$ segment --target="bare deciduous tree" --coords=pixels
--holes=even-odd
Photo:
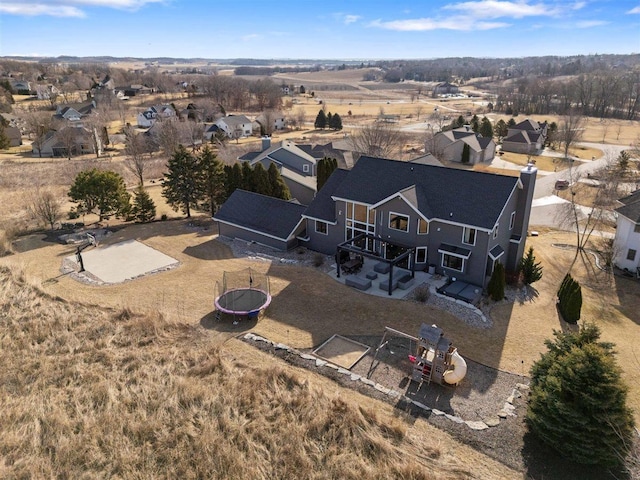
[[[125,167],[138,177],[139,185],[144,185],[144,175],[146,164],[145,154],[149,153],[150,150],[148,142],[145,136],[141,134],[137,134],[134,128],[130,126],[124,128],[125,140],[125,147],[124,152],[126,157],[124,163]]]
[[[295,115],[296,121],[297,125],[298,124],[299,128],[304,128],[306,120],[306,116],[305,111],[302,107],[299,107],[296,111]]]
[[[405,135],[399,130],[381,122],[377,122],[372,124],[364,126],[355,131],[350,138],[351,146],[354,151],[365,155],[384,158],[399,158],[403,147],[405,143]]]
[[[571,146],[580,141],[584,133],[584,129],[586,122],[586,118],[577,112],[572,110],[569,114],[563,117],[560,123],[558,131],[559,139],[563,146],[564,152],[564,157],[568,159],[568,153]]]
[[[62,216],[62,200],[54,194],[51,190],[41,190],[38,188],[33,193],[29,202],[28,209],[31,215],[37,220],[50,226],[51,230],[53,230],[56,223],[61,220]]]
[[[46,139],[45,135],[52,129],[53,122],[51,114],[48,112],[31,112],[25,118],[25,120],[29,134],[32,139],[32,145],[38,149],[39,157],[42,158],[42,148]]]
[[[425,153],[430,153],[439,160],[442,161],[444,160],[444,151],[438,142],[436,136],[438,132],[436,125],[428,124],[427,131],[424,139],[425,149]]]

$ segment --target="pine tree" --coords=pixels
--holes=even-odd
[[[324,185],[333,172],[337,167],[337,160],[334,158],[325,157],[318,161],[317,168],[317,191],[319,191]]]
[[[504,297],[504,291],[506,282],[504,266],[500,263],[496,263],[495,267],[487,287],[488,293],[491,298],[495,301],[501,301]]]
[[[167,166],[167,171],[162,182],[162,195],[167,199],[167,203],[176,211],[180,209],[186,214],[187,218],[191,218],[191,208],[198,208],[198,203],[202,198],[202,193],[199,187],[199,163],[197,158],[191,154],[180,144],[176,151],[169,159]]]
[[[327,124],[327,118],[325,112],[321,109],[318,113],[314,123],[314,127],[317,129],[322,129],[326,128]]]
[[[234,191],[238,188],[242,188],[242,170],[240,164],[236,162],[232,166],[228,166],[228,165],[224,167],[225,172],[225,176],[226,198],[229,198]]]
[[[156,206],[149,194],[142,185],[137,187],[134,193],[133,206],[131,212],[132,215],[137,222],[146,223],[153,221],[156,215]]]
[[[258,162],[254,167],[253,176],[253,187],[255,192],[263,195],[272,196],[273,191],[268,173],[265,169],[262,163]]]
[[[555,340],[545,341],[548,351],[532,366],[530,398],[528,405],[527,420],[532,431],[543,441],[571,460],[581,463],[611,466],[622,463],[633,440],[633,416],[626,404],[627,390],[621,379],[621,371],[614,359],[613,344],[599,341],[600,331],[594,324],[584,325],[578,332],[554,332]]]
[[[478,119],[477,115],[473,115],[473,116],[470,123],[471,125],[472,130],[477,133],[478,133],[480,125],[479,119]]]
[[[10,148],[11,144],[10,140],[6,133],[5,128],[4,122],[0,121],[0,150],[4,150]],[[2,119],[1,115],[0,119]]]
[[[469,163],[470,157],[470,148],[468,144],[464,143],[462,152],[461,161],[461,162],[465,164]]]
[[[342,130],[343,127],[342,122],[340,115],[337,113],[332,116],[330,121],[329,122],[329,127],[334,130]]]
[[[326,126],[330,128],[331,128],[332,122],[332,118],[333,116],[331,112],[328,112],[327,117]]]
[[[533,247],[530,247],[525,257],[521,258],[519,269],[523,276],[523,280],[526,285],[530,285],[535,282],[542,278],[542,268],[539,262],[537,264],[535,261],[534,251]]]
[[[581,313],[582,300],[581,287],[578,282],[573,279],[570,274],[567,274],[563,280],[558,291],[558,309],[564,320],[569,323],[575,323],[580,319]]]
[[[279,198],[285,200],[291,200],[291,194],[288,187],[282,178],[275,164],[276,163],[271,163],[267,172],[269,177],[269,181],[271,188],[271,195],[276,198]]]
[[[454,124],[454,128],[459,128],[465,125],[466,121],[464,117],[461,115],[455,120]]]
[[[242,178],[240,188],[247,191],[255,192],[254,186],[253,175],[253,170],[248,162],[244,161],[241,167],[242,174]]]
[[[224,168],[221,162],[209,147],[206,145],[199,156],[200,170],[202,174],[200,178],[201,182],[201,188],[205,205],[212,216],[216,213],[218,205],[225,201],[227,192],[226,187],[227,176]]]
[[[508,131],[508,127],[506,123],[503,119],[500,119],[496,124],[495,134],[499,137],[502,138],[507,136]]]
[[[493,136],[493,127],[490,120],[486,117],[483,117],[479,129],[479,133],[485,138],[492,138]]]

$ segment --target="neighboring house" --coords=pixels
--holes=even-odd
[[[76,104],[58,105],[56,108],[56,113],[53,117],[58,120],[66,120],[72,122],[77,122],[87,115],[90,115],[96,107],[95,101]]]
[[[433,96],[448,94],[458,94],[459,90],[458,86],[455,85],[448,82],[443,82],[436,85],[433,90]]]
[[[170,105],[164,104],[162,105],[156,105],[149,108],[143,112],[139,113],[137,117],[137,123],[139,127],[147,128],[153,126],[158,119],[162,120],[174,117],[177,115],[173,108]]]
[[[204,116],[202,110],[198,109],[198,107],[192,103],[189,103],[186,108],[180,111],[180,118],[184,120],[190,120],[198,122],[202,121]]]
[[[284,116],[280,113],[274,113],[267,115],[262,114],[255,118],[254,130],[260,130],[264,128],[264,131],[268,133],[275,131],[284,130],[286,126],[286,121]],[[266,124],[270,121],[270,126]]]
[[[213,217],[218,223],[220,236],[235,238],[268,246],[278,250],[286,251],[296,247],[303,236],[306,222],[301,217],[306,207],[299,204],[239,189],[236,189]]]
[[[547,122],[539,123],[535,120],[527,119],[514,126],[509,128],[506,136],[503,140],[502,147],[503,151],[526,154],[538,154],[544,147],[547,136]]]
[[[22,145],[22,138],[21,133],[19,128],[14,126],[8,126],[4,128],[5,135],[9,138],[10,143],[10,147],[13,147]]]
[[[31,87],[30,82],[22,80],[16,80],[11,82],[11,85],[14,90],[15,91],[19,94],[27,94],[31,91]]]
[[[259,162],[268,170],[272,162],[276,165],[283,179],[287,185],[293,198],[307,206],[313,199],[317,190],[317,160],[290,141],[286,140],[272,146],[270,137],[262,137],[262,150],[250,152],[239,157],[239,161],[248,161],[253,168]]]
[[[115,87],[116,95],[120,96],[121,98],[125,98],[137,96],[148,95],[154,93],[154,89],[151,88],[144,85],[136,84],[138,85]]]
[[[629,195],[619,200],[623,205],[615,210],[617,214],[617,223],[614,244],[614,264],[621,269],[633,272],[636,276],[640,276],[640,190],[637,190]]]
[[[523,253],[535,183],[537,169],[531,165],[524,168],[519,177],[508,176],[362,156],[350,171],[336,170],[304,213],[307,223],[307,248],[329,254],[335,254],[339,245],[349,241],[350,248],[392,260],[410,251],[409,256],[401,267],[420,270],[433,266],[436,272],[485,288],[497,262],[502,263],[508,271],[515,271]]]
[[[49,84],[50,85],[36,85],[36,92],[38,100],[49,100],[56,97],[60,93],[58,89],[53,85]]]
[[[218,119],[215,123],[219,129],[223,130],[229,138],[244,138],[252,135],[253,131],[252,121],[243,115],[231,115]]]
[[[216,124],[213,124],[209,125],[205,125],[205,129],[203,135],[206,140],[211,141],[212,137],[218,133],[216,132],[220,131],[220,129]]]
[[[486,138],[481,135],[474,132],[470,126],[464,126],[459,128],[437,133],[435,138],[436,146],[439,154],[443,160],[455,162],[462,162],[462,158],[465,144],[469,146],[469,155],[468,164],[472,165],[474,164],[488,161],[494,158],[496,149],[496,145],[492,138]]]
[[[63,140],[66,135],[73,135],[73,143],[71,149],[71,155],[92,154],[96,153],[94,145],[94,138],[97,139],[98,149],[97,155],[102,154],[102,145],[100,136],[94,131],[93,133],[90,129],[77,125],[70,125],[56,131],[51,131],[46,134],[43,142],[41,156],[52,157],[68,157],[67,142]],[[32,147],[32,151],[35,155],[41,155],[35,143],[34,143]]]

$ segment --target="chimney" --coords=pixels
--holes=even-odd
[[[506,267],[515,269],[524,253],[525,244],[526,240],[536,180],[537,172],[537,168],[531,163],[530,163],[520,171],[520,179],[523,189],[518,191],[517,210],[513,234],[520,236],[517,252],[513,260],[515,263]]]
[[[264,151],[270,148],[271,146],[271,138],[267,136],[263,136],[262,139],[262,151]]]

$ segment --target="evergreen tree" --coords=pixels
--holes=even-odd
[[[512,118],[510,118],[507,123],[507,127],[510,128],[515,126],[516,124],[515,120]]]
[[[325,157],[318,161],[317,168],[317,190],[319,192],[333,172],[337,167],[337,160],[334,158]]]
[[[627,390],[621,379],[621,372],[614,359],[613,344],[599,341],[600,332],[597,326],[588,323],[577,332],[554,332],[555,340],[545,341],[548,351],[532,366],[530,398],[528,405],[527,420],[533,432],[543,441],[568,458],[579,463],[612,466],[622,463],[633,441],[633,416],[626,404]]]
[[[6,125],[3,117],[1,115],[0,117],[0,150],[4,150],[10,148],[10,140],[6,133],[5,129]]]
[[[248,191],[255,192],[254,185],[253,174],[253,170],[248,162],[243,162],[241,167],[242,175],[242,179],[240,187],[244,190]]]
[[[461,115],[455,120],[454,124],[454,128],[459,128],[465,125],[466,121],[464,117]]]
[[[331,128],[332,122],[332,118],[333,116],[331,112],[328,112],[327,117],[326,126],[330,128]]]
[[[180,209],[186,214],[187,218],[191,218],[191,208],[198,208],[198,203],[202,198],[202,194],[199,183],[200,179],[199,164],[198,159],[187,151],[182,145],[179,145],[174,153],[169,159],[167,166],[167,171],[162,182],[162,194],[166,199],[168,204],[176,211]]]
[[[468,144],[464,142],[463,149],[461,158],[461,162],[465,164],[469,163],[470,157],[470,148]]]
[[[224,167],[213,151],[206,145],[199,156],[200,169],[202,173],[201,180],[201,187],[203,194],[204,205],[209,211],[212,217],[216,213],[218,206],[225,201],[227,192],[226,185],[227,176]]]
[[[253,184],[254,192],[268,196],[272,196],[272,187],[270,183],[270,178],[262,163],[258,162],[254,167],[253,172]]]
[[[504,291],[506,282],[505,277],[505,272],[504,267],[501,263],[497,263],[495,267],[491,277],[487,288],[489,296],[495,301],[501,301],[504,297]]]
[[[238,188],[242,188],[242,182],[243,176],[242,169],[239,163],[235,162],[232,166],[228,166],[228,165],[224,167],[226,179],[225,178],[226,194],[226,198],[229,198],[234,191]]]
[[[327,118],[325,112],[321,109],[318,113],[314,123],[314,127],[317,129],[322,129],[326,128],[327,124]]]
[[[582,300],[581,287],[578,282],[573,279],[570,274],[567,274],[563,280],[558,291],[558,309],[564,320],[569,323],[576,323],[580,319],[581,313]]]
[[[535,282],[542,278],[542,268],[539,262],[537,264],[535,261],[534,251],[533,247],[530,247],[525,257],[522,258],[520,262],[519,269],[523,276],[523,280],[526,285],[530,285]]]
[[[142,185],[137,187],[134,193],[133,206],[131,212],[132,215],[137,222],[146,223],[153,221],[156,215],[156,206],[149,194]]]
[[[124,217],[128,214],[130,206],[130,195],[126,190],[126,186],[123,177],[116,172],[91,169],[80,172],[77,176],[69,192],[70,199],[77,204],[77,211],[84,214],[91,213],[97,213],[100,220],[109,215],[115,215],[119,217]]]
[[[506,123],[503,119],[500,119],[496,124],[495,134],[501,139],[507,136],[508,131],[508,127]]]
[[[275,163],[271,163],[267,172],[269,177],[269,181],[271,188],[271,195],[276,198],[279,198],[285,200],[291,200],[291,195],[288,187],[282,178]]]
[[[478,133],[479,132],[480,124],[478,117],[474,114],[472,118],[470,123],[472,130],[476,133]]]
[[[493,127],[490,120],[486,117],[483,117],[483,118],[480,125],[478,133],[480,133],[483,137],[488,138],[492,138],[493,136]]]
[[[342,122],[340,115],[337,113],[332,116],[330,121],[329,122],[329,127],[334,130],[342,130],[343,127]]]

